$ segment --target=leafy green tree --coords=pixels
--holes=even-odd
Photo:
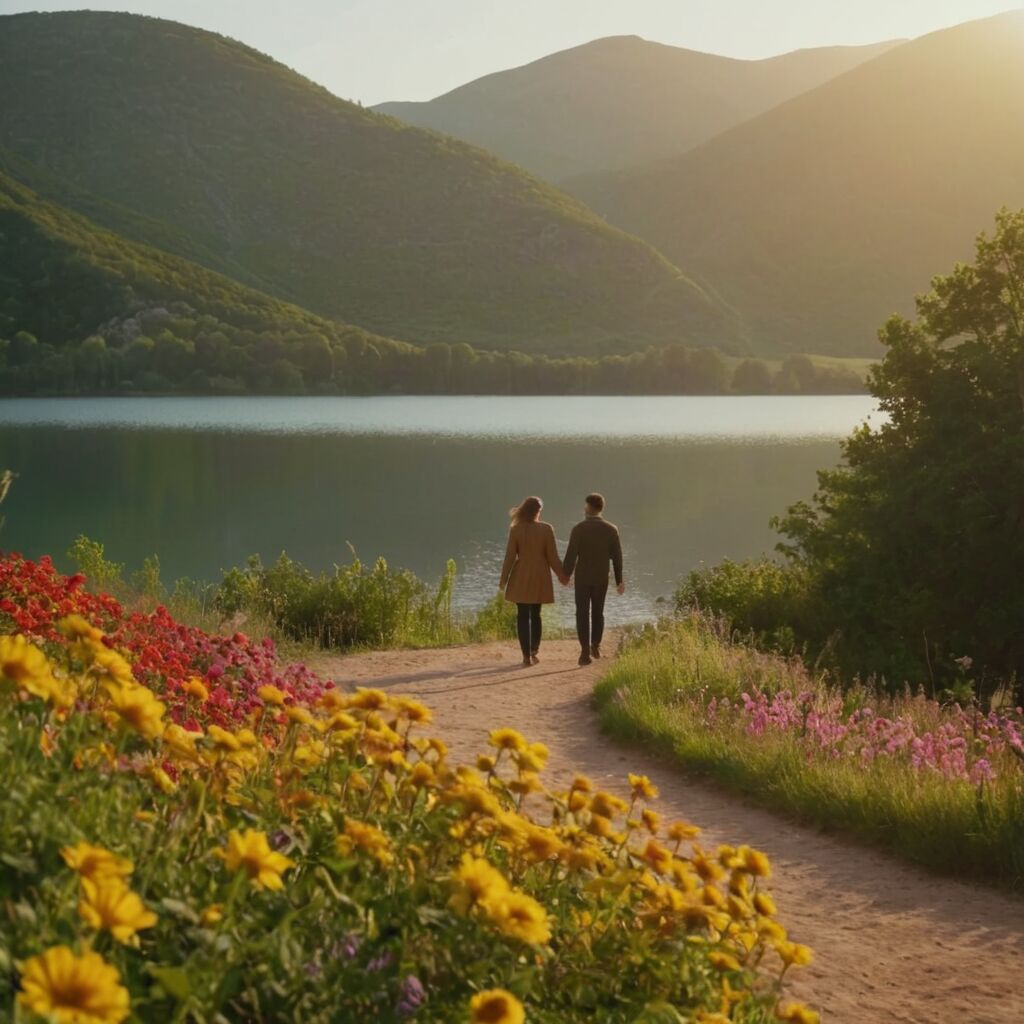
[[[1017,703],[1024,702],[1024,369],[1024,211],[997,215],[995,234],[978,238],[975,261],[933,281],[933,292],[919,299],[917,321],[892,317],[879,334],[888,352],[870,376],[870,386],[888,421],[863,426],[844,442],[842,467],[821,473],[814,501],[795,505],[777,525],[788,540],[781,547],[811,579],[810,601],[821,610],[818,642],[833,634],[839,662],[847,672],[881,673],[894,683],[923,680],[937,692],[944,683],[963,676],[965,656],[972,659],[970,674],[984,691],[999,680],[1016,679]]]
[[[732,384],[732,391],[738,394],[769,394],[772,390],[772,376],[769,367],[762,360],[746,359],[737,365],[733,373]]]

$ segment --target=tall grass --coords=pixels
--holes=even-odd
[[[146,558],[140,570],[127,573],[124,565],[107,560],[103,545],[81,535],[67,554],[93,590],[112,594],[133,610],[148,610],[164,604],[177,620],[209,631],[231,628],[273,637],[276,642],[292,649],[350,649],[439,646],[513,637],[515,632],[514,607],[497,598],[472,613],[454,613],[451,601],[457,573],[456,563],[449,558],[440,581],[432,587],[407,570],[393,569],[382,557],[367,565],[353,553],[350,562],[316,574],[284,554],[268,567],[255,555],[243,566],[226,571],[219,585],[180,579],[169,587],[163,584],[158,556]]]
[[[692,617],[646,629],[626,642],[623,652],[598,684],[596,694],[603,724],[614,736],[652,746],[685,768],[708,776],[768,806],[820,826],[843,830],[923,865],[962,877],[996,882],[1016,888],[1024,887],[1024,750],[1020,749],[1021,710],[997,715],[940,703],[909,692],[892,697],[861,686],[841,691],[812,676],[800,662],[733,643],[707,619]]]

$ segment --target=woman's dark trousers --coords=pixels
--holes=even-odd
[[[541,639],[541,604],[517,603],[517,633],[524,659],[528,658],[539,650]]]
[[[584,655],[590,656],[592,648],[599,646],[602,640],[604,627],[604,608],[608,587],[607,583],[601,585],[575,585],[576,622],[578,638]]]

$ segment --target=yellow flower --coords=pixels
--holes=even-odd
[[[519,777],[508,782],[508,788],[513,792],[524,796],[534,792],[538,792],[543,790],[543,786],[537,773],[530,771],[524,771]]]
[[[28,641],[23,635],[0,636],[0,679],[8,679],[23,691],[60,707],[68,707],[75,701],[72,688],[59,682],[53,674],[50,664],[42,650]]]
[[[286,701],[286,694],[276,686],[268,684],[260,686],[257,690],[257,695],[265,704],[279,707],[284,705]]]
[[[402,698],[398,703],[398,712],[412,723],[425,725],[432,721],[432,713],[430,709],[423,704],[415,700],[408,698]]]
[[[797,1002],[791,1002],[786,1004],[781,1004],[776,1008],[775,1015],[777,1019],[795,1024],[820,1024],[820,1014],[808,1008],[804,1004]]]
[[[58,630],[66,637],[73,640],[86,639],[98,642],[103,639],[103,632],[89,623],[82,615],[72,614],[61,619],[57,624]]]
[[[93,665],[100,670],[101,681],[108,684],[130,687],[135,685],[136,681],[130,665],[121,654],[101,644],[91,644]]]
[[[183,686],[184,691],[188,696],[193,697],[201,702],[206,702],[209,698],[209,692],[205,684],[197,677],[193,677]]]
[[[543,769],[550,755],[549,749],[542,743],[536,742],[529,745],[526,750],[515,752],[514,758],[519,769],[525,771],[539,772]]]
[[[325,744],[321,741],[314,740],[304,744],[297,745],[292,756],[293,761],[301,768],[310,769],[317,767],[324,759],[326,748]]]
[[[609,793],[601,791],[596,793],[591,800],[590,807],[593,814],[608,818],[614,818],[617,814],[624,813],[628,810],[628,805],[620,798]]]
[[[777,912],[776,904],[770,894],[762,892],[755,893],[753,901],[754,906],[758,913],[767,917],[773,917]]]
[[[491,731],[489,735],[489,743],[498,749],[519,752],[527,750],[528,744],[524,737],[516,730],[509,728],[500,728]]]
[[[454,876],[460,885],[460,890],[452,899],[452,905],[463,914],[473,905],[480,904],[487,906],[496,903],[511,890],[504,876],[487,861],[481,858],[475,858],[469,854],[464,854],[459,867]]]
[[[162,735],[164,728],[162,718],[166,706],[147,688],[137,684],[129,686],[111,684],[106,687],[113,708],[121,720],[145,738],[155,738]]]
[[[413,767],[410,773],[409,778],[410,783],[415,787],[419,788],[434,785],[436,781],[435,773],[433,768],[429,763],[422,761],[418,761]]]
[[[344,711],[337,711],[321,726],[317,726],[323,731],[349,733],[359,729],[359,721],[351,715]]]
[[[775,921],[767,917],[759,917],[757,921],[757,929],[759,936],[775,941],[784,941],[787,937],[786,929]]]
[[[212,927],[220,922],[223,918],[223,908],[222,904],[217,903],[204,908],[199,915],[200,923],[207,928]]]
[[[348,697],[335,689],[328,689],[319,698],[318,702],[327,712],[332,712],[340,710],[348,705]]]
[[[523,845],[529,859],[534,862],[540,862],[545,861],[560,854],[564,844],[552,830],[538,825],[529,824],[523,839]]]
[[[229,833],[227,849],[221,852],[227,867],[231,871],[244,870],[255,886],[260,889],[279,890],[283,888],[282,873],[295,866],[294,861],[270,848],[266,833],[250,829],[242,833],[232,829]]]
[[[196,742],[203,734],[189,731],[175,723],[166,725],[162,738],[163,745],[179,758],[192,761],[198,760],[198,755],[196,749]]]
[[[81,882],[82,896],[78,906],[79,914],[89,927],[99,930],[107,930],[118,942],[137,946],[136,932],[151,927],[157,923],[157,916],[146,908],[139,896],[135,893],[118,877],[114,876],[94,881],[84,877]]]
[[[61,1024],[120,1024],[130,1013],[130,994],[120,983],[120,975],[116,968],[106,963],[99,954],[92,952],[77,956],[67,946],[56,946],[26,961],[21,966],[21,981],[17,1001],[31,1012]]]
[[[290,706],[286,712],[287,716],[291,722],[302,725],[311,725],[314,719],[312,715],[306,708],[299,706]]]
[[[668,839],[675,842],[679,842],[690,839],[696,838],[700,833],[700,828],[683,821],[678,821],[671,824],[668,828],[666,834]]]
[[[792,965],[805,966],[811,963],[813,958],[812,950],[808,946],[786,940],[775,942],[774,947],[787,967]]]
[[[766,878],[770,877],[771,869],[768,857],[762,852],[746,846],[741,846],[737,854],[743,858],[743,868],[753,876]]]
[[[481,992],[473,996],[470,1002],[470,1016],[471,1024],[525,1024],[525,1012],[523,1006],[515,996],[503,989],[494,989]]]
[[[344,834],[337,837],[336,844],[338,851],[344,855],[351,853],[353,849],[360,849],[372,856],[380,864],[385,867],[391,864],[394,859],[390,841],[386,834],[372,824],[364,823],[347,818],[344,827]]]
[[[370,711],[381,709],[388,705],[388,697],[386,693],[378,689],[357,687],[355,694],[349,698],[348,703],[349,707]]]
[[[132,873],[133,865],[131,861],[118,856],[103,848],[81,841],[74,846],[63,847],[60,852],[66,864],[84,879],[95,881],[110,877],[123,877]]]
[[[637,799],[643,798],[649,800],[657,798],[658,794],[658,788],[651,782],[647,776],[628,773],[628,780],[633,797]]]
[[[149,766],[149,773],[150,777],[158,788],[165,794],[173,794],[177,789],[177,785],[160,765],[154,763]]]
[[[652,838],[648,840],[640,856],[653,869],[663,874],[669,874],[672,868],[673,858],[672,853]]]
[[[655,836],[660,828],[661,816],[658,812],[645,808],[641,813],[641,819],[646,830]]]
[[[216,725],[210,725],[207,730],[207,734],[214,744],[217,749],[232,752],[237,751],[241,749],[241,744],[237,738],[231,733]]]
[[[582,774],[576,774],[573,779],[571,789],[586,793],[593,792],[593,784],[589,777]]]
[[[487,773],[491,772],[495,767],[495,758],[489,755],[480,754],[476,760],[476,767],[479,771]]]
[[[709,961],[716,970],[723,971],[737,971],[741,970],[741,966],[736,957],[729,953],[722,951],[715,950],[710,952],[708,956]]]
[[[504,934],[530,944],[545,944],[549,942],[551,934],[547,913],[540,903],[525,893],[510,891],[493,902],[485,902],[485,908],[490,918]]]

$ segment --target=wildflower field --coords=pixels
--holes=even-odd
[[[475,765],[453,765],[443,742],[426,734],[431,711],[413,700],[367,688],[349,692],[298,665],[281,666],[271,642],[212,635],[176,622],[165,610],[127,614],[113,599],[88,593],[82,576],[61,576],[50,563],[0,558],[0,999],[0,1020],[117,1024],[122,1021],[215,1022],[469,1021],[478,1024],[596,1022],[815,1022],[818,1014],[782,995],[786,972],[810,961],[810,950],[788,938],[769,891],[771,868],[763,853],[745,847],[703,850],[694,824],[660,820],[654,787],[645,777],[629,776],[620,798],[578,775],[566,790],[551,793],[541,778],[547,751],[511,730],[495,727]]]
[[[836,688],[811,674],[799,661],[766,654],[730,640],[718,623],[694,615],[652,626],[632,638],[597,688],[603,724],[616,735],[654,745],[680,764],[709,775],[765,803],[821,825],[842,828],[928,866],[971,879],[1024,887],[1024,709],[1006,705],[987,711],[974,704],[943,703],[909,691],[896,695],[863,686]]]

